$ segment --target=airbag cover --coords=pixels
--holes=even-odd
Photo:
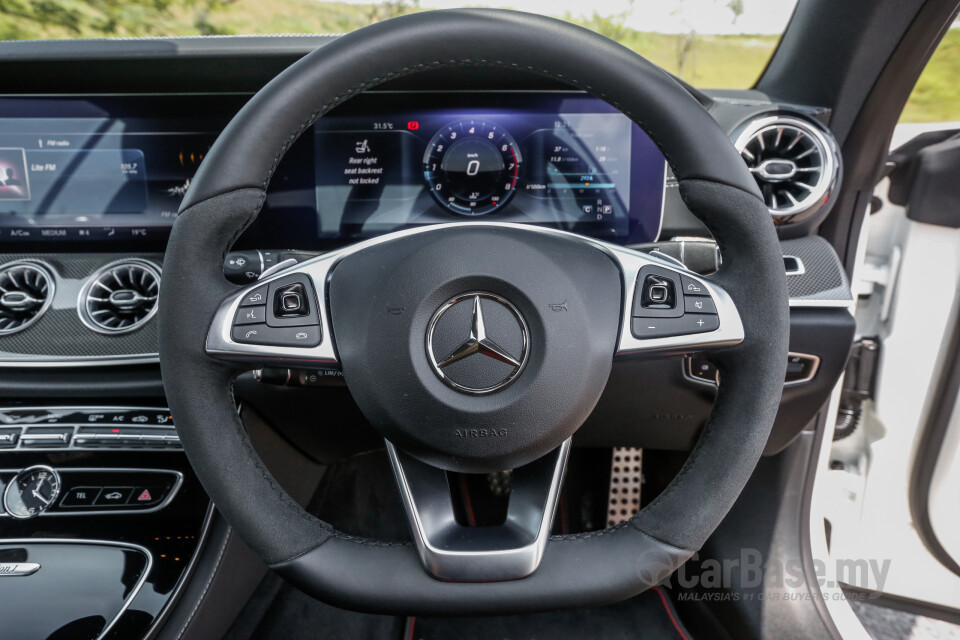
[[[532,228],[467,225],[412,234],[369,246],[345,257],[331,273],[328,292],[333,332],[347,385],[365,416],[387,439],[417,458],[444,469],[476,473],[510,469],[543,456],[571,436],[592,411],[608,379],[618,334],[623,290],[619,268],[602,249],[586,240]],[[494,343],[493,356],[475,352],[445,369],[434,366],[469,342],[476,312],[473,305],[479,305],[488,339]],[[497,359],[497,347],[523,366],[508,380],[518,366]],[[526,350],[519,333],[526,329]],[[462,384],[452,384],[444,372]],[[499,380],[508,381],[490,390]]]

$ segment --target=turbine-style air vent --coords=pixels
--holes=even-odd
[[[160,272],[153,263],[137,259],[126,259],[106,265],[90,277],[82,288],[79,299],[79,313],[84,324],[98,333],[119,334],[130,332],[142,326],[156,313],[160,283]]]
[[[781,222],[791,221],[812,215],[826,204],[837,181],[839,162],[836,143],[831,136],[812,123],[793,117],[776,116],[758,119],[749,124],[736,141],[736,147],[756,180],[770,213]]]
[[[55,288],[54,279],[49,269],[41,263],[28,261],[19,261],[5,264],[0,269],[0,335],[11,334],[24,330],[38,320],[51,305]]]

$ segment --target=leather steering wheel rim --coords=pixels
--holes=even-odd
[[[206,157],[183,202],[164,260],[160,310],[160,356],[165,389],[186,454],[214,503],[244,541],[275,570],[306,592],[338,606],[381,613],[459,615],[516,613],[604,604],[630,597],[663,580],[700,547],[730,509],[756,465],[778,410],[785,370],[789,324],[786,285],[777,235],[754,181],[726,135],[697,101],[666,73],[625,48],[587,30],[542,16],[498,10],[429,11],[379,23],[342,37],[295,63],[258,93],[228,125]],[[723,377],[711,417],[684,466],[663,493],[625,524],[593,533],[550,538],[539,569],[527,578],[504,582],[443,582],[426,574],[413,546],[358,538],[342,533],[302,509],[275,481],[251,445],[237,414],[231,386],[243,367],[208,356],[206,336],[221,301],[240,291],[222,276],[223,256],[261,210],[273,172],[289,146],[319,118],[351,97],[382,82],[431,68],[495,66],[549,76],[608,101],[644,129],[664,153],[677,179],[684,203],[711,231],[722,249],[723,269],[707,280],[722,286],[736,303],[743,322],[743,342],[711,353]]]

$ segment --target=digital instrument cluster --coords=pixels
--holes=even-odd
[[[315,124],[317,202],[322,234],[345,234],[362,237],[406,227],[462,220],[492,220],[543,225],[626,242],[655,240],[659,229],[665,176],[665,159],[647,135],[627,118],[598,99],[578,94],[489,93],[443,96],[441,101],[436,94],[368,94],[342,108],[348,115],[332,114]]]
[[[404,228],[471,220],[503,221],[550,226],[626,243],[652,241],[659,235],[666,164],[660,151],[635,124],[604,102],[580,93],[534,92],[383,92],[362,94],[323,118],[289,150],[271,183],[263,213],[238,246],[271,246],[317,251]],[[0,98],[0,243],[69,244],[78,250],[106,248],[119,240],[162,248],[191,180],[217,135],[242,105],[244,96],[186,96]]]

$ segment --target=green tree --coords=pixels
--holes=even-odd
[[[608,16],[600,14],[598,11],[594,10],[592,14],[587,20],[583,22],[583,25],[615,41],[622,42],[631,29],[627,26],[627,22],[632,15],[634,8],[634,0],[628,0],[627,5],[622,11]],[[565,17],[569,21],[575,21],[569,14]]]
[[[684,78],[684,72],[693,57],[699,36],[695,30],[691,27],[687,32],[679,35],[676,44],[676,76]],[[737,20],[744,12],[744,4],[743,0],[728,0],[725,6],[733,13],[732,23],[735,24]],[[681,12],[679,8],[674,11],[675,15]]]
[[[738,18],[743,14],[744,10],[744,4],[743,0],[729,0],[726,6],[730,9],[733,14],[733,23],[735,24]]]
[[[212,11],[223,10],[238,1],[236,0],[182,0],[184,5],[189,9],[193,9],[193,21],[194,27],[198,30],[201,35],[222,35],[228,33],[228,31],[217,27],[210,21]]]
[[[419,9],[419,0],[388,0],[369,5],[368,20],[370,24],[396,17],[415,11]]]
[[[153,33],[161,18],[166,18],[175,0],[0,0],[0,36],[10,39],[34,37],[50,32],[73,37],[95,35],[143,35]]]

